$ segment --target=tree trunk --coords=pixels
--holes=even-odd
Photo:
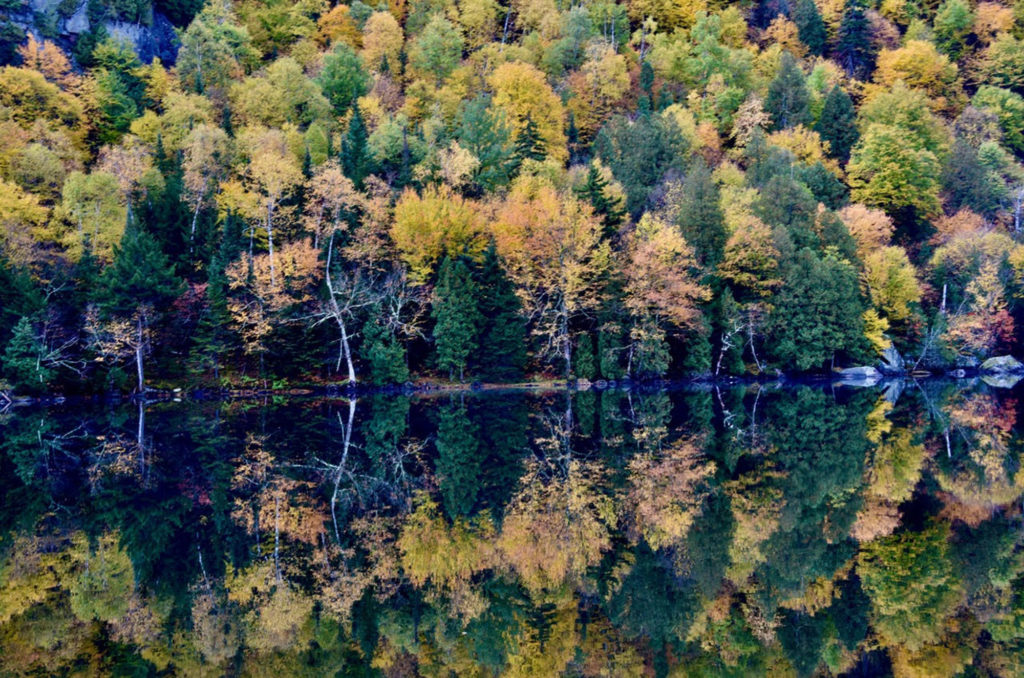
[[[336,369],[339,369],[342,358],[346,361],[349,383],[353,384],[357,382],[347,330],[344,321],[343,313],[336,299],[331,273],[331,264],[335,232],[332,231],[328,246],[325,270],[325,281],[328,289],[331,312],[334,316],[340,332],[340,342],[338,363]]]
[[[268,201],[267,208],[267,216],[266,227],[268,235],[268,243],[270,270],[271,285],[272,287],[276,286],[273,234],[273,227],[272,223],[273,215],[273,205]]]
[[[140,395],[145,395],[144,382],[143,354],[144,346],[144,337],[143,314],[140,312],[137,316],[137,339],[135,349],[135,354],[137,370],[138,386],[137,388]]]

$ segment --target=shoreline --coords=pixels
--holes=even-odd
[[[518,392],[523,393],[539,393],[629,390],[651,391],[690,388],[701,390],[712,388],[759,385],[777,387],[806,385],[860,387],[885,387],[896,382],[919,381],[968,381],[980,379],[997,388],[1011,388],[1024,378],[1023,373],[954,369],[941,372],[879,373],[870,376],[814,373],[795,374],[708,376],[672,379],[572,380],[558,379],[508,383],[492,382],[476,382],[454,383],[425,381],[391,385],[350,384],[346,383],[312,386],[290,386],[282,388],[189,389],[180,387],[147,389],[145,394],[114,392],[66,395],[57,393],[33,396],[24,396],[0,390],[0,412],[15,406],[105,402],[109,403],[142,401],[151,403],[193,401],[225,401],[288,397],[293,398],[344,399],[377,395],[397,395],[433,397],[449,394]]]

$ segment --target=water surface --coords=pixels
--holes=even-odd
[[[1021,548],[1022,447],[1019,392],[972,385],[910,383],[890,388],[758,387],[567,393],[464,393],[431,397],[377,396],[357,399],[161,403],[19,408],[0,414],[0,675],[480,676],[1021,675],[1024,671],[1024,559]]]

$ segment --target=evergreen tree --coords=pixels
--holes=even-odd
[[[966,207],[981,215],[990,216],[997,210],[1006,191],[1001,180],[982,164],[977,148],[966,140],[959,137],[954,144],[948,161],[944,167],[942,177],[943,188],[947,196],[950,209],[954,211]]]
[[[11,338],[6,347],[2,357],[3,375],[8,379],[16,392],[23,393],[35,393],[43,391],[53,378],[53,371],[43,362],[44,350],[31,320],[24,315],[15,326]]]
[[[438,283],[434,292],[435,297],[432,312],[435,323],[433,334],[436,350],[438,367],[448,372],[451,379],[457,371],[460,382],[464,379],[464,374],[471,355],[477,347],[477,329],[480,323],[480,317],[477,307],[477,287],[472,278],[471,271],[462,258],[453,260],[446,257],[441,264]]]
[[[514,154],[520,164],[527,160],[543,161],[547,156],[547,154],[544,142],[540,135],[536,124],[528,113],[525,121],[525,125],[516,137]]]
[[[480,315],[480,328],[478,344],[473,362],[474,368],[482,378],[495,381],[514,381],[522,378],[526,360],[526,326],[521,314],[521,303],[492,243],[485,252],[477,276],[477,309]]]
[[[778,130],[808,123],[811,118],[809,105],[810,101],[804,74],[790,51],[783,51],[779,72],[770,84],[763,108],[772,117],[772,128]]]
[[[192,353],[193,361],[191,367],[196,372],[203,373],[209,369],[213,370],[215,380],[219,381],[222,355],[230,349],[231,336],[230,327],[231,319],[227,304],[228,298],[228,282],[225,271],[229,263],[237,259],[243,248],[242,224],[230,211],[224,219],[219,249],[217,253],[210,262],[206,292],[207,305],[200,319],[194,336]]]
[[[5,342],[11,332],[22,316],[31,314],[40,309],[42,304],[29,272],[10,263],[0,247],[0,342]]]
[[[133,342],[135,353],[139,393],[144,391],[143,355],[145,348],[145,334],[152,317],[180,293],[182,285],[167,257],[160,249],[155,239],[132,218],[129,211],[128,221],[120,245],[114,247],[114,261],[104,272],[100,281],[101,305],[108,314],[130,318],[134,321],[136,332]]]
[[[576,336],[576,349],[573,355],[573,373],[576,378],[590,380],[595,379],[597,372],[597,367],[593,340],[589,332],[582,332]]]
[[[827,36],[825,24],[814,0],[797,0],[791,12],[793,21],[796,25],[800,39],[807,47],[810,53],[816,56],[822,55],[826,46]]]
[[[836,55],[841,66],[846,70],[848,75],[862,79],[866,78],[873,69],[876,51],[871,39],[871,28],[860,0],[850,0],[846,5],[841,20],[836,42]]]
[[[353,105],[353,113],[348,125],[347,133],[342,142],[341,163],[344,174],[354,182],[358,188],[362,188],[362,183],[371,172],[372,162],[367,145],[369,136],[360,110],[358,105]]]
[[[627,213],[621,197],[610,196],[606,193],[609,183],[601,175],[596,166],[591,165],[584,185],[575,190],[577,195],[581,200],[586,200],[593,208],[595,213],[601,217],[605,237],[610,238],[614,236]]]
[[[405,349],[390,329],[379,321],[380,308],[370,310],[369,318],[363,327],[363,342],[361,348],[361,354],[368,367],[367,371],[369,382],[375,385],[383,385],[403,383],[409,379],[409,371],[405,359]]]
[[[783,368],[807,371],[829,366],[837,358],[862,359],[867,348],[863,330],[863,317],[864,307],[860,297],[856,270],[851,264],[830,254],[820,257],[808,248],[800,251],[786,275],[785,284],[778,294],[774,312],[769,320],[769,333],[768,349],[774,360]]]
[[[451,517],[471,515],[481,490],[483,455],[479,454],[481,431],[471,418],[462,397],[453,397],[451,401],[441,407],[438,417],[436,445],[438,456],[436,466],[445,512]]]
[[[684,182],[678,220],[679,226],[685,239],[695,250],[701,261],[710,266],[717,264],[721,259],[727,236],[724,219],[719,202],[719,190],[713,179],[711,170],[699,155],[691,164]]]
[[[814,128],[819,134],[823,142],[829,142],[829,155],[845,164],[849,159],[851,150],[859,138],[859,134],[856,124],[856,113],[852,100],[848,94],[837,84],[831,89],[824,102],[820,116]]]

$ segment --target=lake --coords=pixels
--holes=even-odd
[[[1019,390],[996,390],[982,383],[906,382],[871,388],[766,385],[566,393],[476,392],[358,398],[90,404],[10,408],[0,416],[0,675],[243,676],[601,676],[1024,675],[1024,551],[1021,547],[1024,433]]]

